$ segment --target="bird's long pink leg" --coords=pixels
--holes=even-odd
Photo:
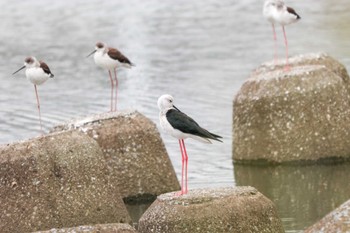
[[[110,70],[108,70],[111,84],[111,110],[110,110],[112,113],[113,109],[113,97],[114,91],[113,93],[114,85],[112,75]]]
[[[179,139],[180,151],[181,151],[182,161],[182,165],[181,180],[181,191],[176,194],[176,195],[180,195],[184,194],[184,165],[185,159],[183,149],[183,147],[181,139]]]
[[[185,187],[184,194],[187,194],[188,192],[188,157],[184,141],[184,139],[181,139],[182,144],[183,148],[184,155],[185,165]]]
[[[288,43],[286,35],[285,28],[286,27],[282,26],[284,35],[286,50],[286,64],[284,69],[285,71],[289,71],[290,69],[289,63],[288,60]]]
[[[39,95],[38,97],[37,87],[38,86],[34,85],[36,96],[37,102],[37,106],[39,115],[39,119],[41,132],[42,134],[44,133],[42,127],[41,115],[40,106]]]
[[[273,31],[274,37],[274,63],[276,66],[277,62],[277,38],[274,24],[272,24]]]
[[[118,82],[116,68],[114,69],[115,81],[116,86],[115,101],[115,111],[117,111],[117,100],[118,86]]]

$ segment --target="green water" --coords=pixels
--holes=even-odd
[[[350,199],[350,163],[339,165],[323,165],[301,166],[256,166],[234,165],[234,173],[237,186],[249,185],[254,187],[275,203],[279,214],[283,222],[286,232],[300,232],[307,227],[311,225],[331,211],[349,199]]]

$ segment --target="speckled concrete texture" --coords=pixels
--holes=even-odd
[[[325,53],[320,52],[318,53],[313,53],[296,55],[289,58],[289,63],[291,67],[297,66],[312,65],[322,65],[342,78],[346,84],[346,85],[350,85],[350,78],[344,65],[332,57]],[[264,63],[253,71],[253,75],[257,75],[261,73],[266,73],[270,71],[283,69],[285,65],[285,59],[279,59],[275,65],[274,60]]]
[[[118,188],[109,182],[108,168],[104,160],[102,151],[96,142],[82,133],[74,131],[68,131],[43,136],[26,141],[0,146],[0,232],[27,232],[50,229],[54,227],[58,228],[89,224],[95,224],[113,222],[132,222],[119,193]]]
[[[348,200],[348,201],[342,204],[341,206],[334,210],[323,218],[318,222],[312,226],[305,230],[305,233],[349,233],[350,231],[350,200]]]
[[[159,133],[154,123],[144,116],[136,111],[130,110],[128,111],[104,113],[72,121],[55,128],[56,131],[70,129],[76,129],[85,133],[96,140],[102,149],[111,174],[111,178],[119,188],[122,196],[127,202],[133,201],[137,201],[144,198],[154,198],[160,194],[181,189],[172,165]]]
[[[202,189],[190,190],[188,194],[181,196],[175,196],[175,193],[169,193],[160,195],[154,203],[149,208],[140,219],[138,231],[141,233],[202,233],[206,232],[215,233],[224,233],[228,232],[233,233],[257,233],[284,232],[281,221],[278,217],[273,203],[254,188],[250,187],[227,187],[229,188]]]
[[[47,231],[40,231],[34,233],[137,233],[137,231],[129,225],[127,224],[118,223],[114,224],[113,223],[111,224],[101,224],[89,226],[81,226],[69,228],[55,229],[51,229]]]
[[[267,70],[255,73],[244,83],[235,97],[233,105],[233,158],[235,163],[301,163],[329,162],[350,160],[350,145],[346,139],[350,134],[350,100],[348,87],[344,80],[349,79],[347,74],[341,77],[331,70],[321,65],[304,65],[292,67],[291,71],[285,72],[283,68]],[[328,61],[325,57],[319,61]],[[339,68],[339,74],[345,70]]]

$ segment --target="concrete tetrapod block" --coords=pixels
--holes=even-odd
[[[101,224],[89,226],[81,226],[69,228],[56,229],[52,229],[47,231],[40,231],[34,233],[137,233],[137,231],[129,225],[127,224],[118,223],[114,224],[113,223],[111,224]]]
[[[278,217],[273,203],[254,188],[250,187],[234,187],[230,188],[200,189],[194,190],[190,190],[188,194],[181,196],[176,196],[172,193],[160,195],[144,214],[140,219],[138,231],[141,233],[201,233],[205,232],[216,233],[243,233],[257,233],[284,232],[281,221]]]
[[[287,163],[300,162],[339,161],[350,160],[350,145],[346,139],[350,134],[350,99],[348,90],[342,78],[323,66],[311,65],[313,66],[294,66],[291,71],[275,70],[253,76],[244,83],[234,99],[233,126],[233,158],[235,163]]]
[[[349,233],[350,231],[350,200],[347,201],[333,211],[327,215],[317,223],[305,230],[305,233]]]
[[[87,224],[93,224],[113,222],[132,222],[119,193],[118,187],[109,182],[108,170],[101,149],[95,141],[80,132],[68,131],[43,136],[26,141],[0,146],[0,232],[28,232],[49,229],[55,227],[59,228]]]
[[[302,54],[293,56],[289,58],[289,63],[291,67],[297,66],[314,65],[322,65],[342,78],[346,85],[350,85],[350,78],[344,65],[332,57],[325,53],[320,52],[318,53]],[[266,73],[275,70],[280,70],[284,68],[285,64],[285,59],[279,59],[275,65],[274,60],[264,63],[257,68],[253,71],[253,75],[257,75],[262,73]]]
[[[75,129],[84,132],[91,137],[95,139],[102,149],[104,153],[111,175],[115,181],[115,185],[119,187],[122,196],[126,202],[147,198],[154,198],[160,194],[172,191],[179,190],[180,186],[164,145],[156,126],[152,121],[136,111],[129,111],[119,112],[104,113],[72,121],[60,126],[55,127],[55,130]]]

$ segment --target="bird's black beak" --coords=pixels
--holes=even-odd
[[[87,57],[88,57],[95,53],[97,50],[95,50],[91,52]]]
[[[20,71],[21,70],[25,68],[25,66],[22,67],[13,73],[13,75]]]
[[[177,111],[181,112],[174,104],[173,106]]]

